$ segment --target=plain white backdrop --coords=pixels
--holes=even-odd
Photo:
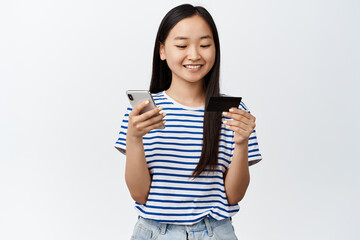
[[[162,18],[172,8],[185,2],[181,1],[93,1],[72,0],[54,1],[40,0],[26,1],[15,0],[0,2],[0,240],[34,239],[39,240],[72,240],[129,239],[137,218],[133,203],[125,185],[124,174],[125,157],[113,147],[127,103],[126,89],[148,89],[150,80],[153,49],[156,32]],[[250,168],[251,182],[246,195],[240,204],[241,209],[233,219],[238,238],[256,240],[359,239],[360,196],[359,130],[360,51],[359,42],[360,2],[355,0],[313,0],[291,1],[282,0],[216,1],[187,1],[206,7],[212,15],[218,27],[222,52],[221,79],[222,92],[242,97],[257,120],[257,133],[263,161]]]

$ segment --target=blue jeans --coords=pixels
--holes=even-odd
[[[145,219],[140,216],[135,226],[133,234],[131,240],[201,240],[237,240],[232,223],[230,218],[218,221],[211,218],[206,217],[196,224],[190,225],[163,224],[154,220]]]

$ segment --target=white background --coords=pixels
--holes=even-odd
[[[127,102],[125,91],[129,89],[148,89],[150,80],[153,48],[156,32],[162,18],[171,9],[183,1],[88,1],[73,0],[51,1],[5,1],[0,4],[0,239],[72,240],[129,239],[137,218],[133,203],[124,181],[124,156],[113,148]],[[244,101],[257,118],[257,132],[263,161],[251,168],[251,182],[246,195],[240,204],[241,209],[233,221],[239,239],[263,240],[312,239],[360,239],[358,228],[360,214],[359,205],[359,122],[360,38],[360,2],[355,0],[304,0],[298,1],[276,0],[254,0],[250,1],[188,1],[206,7],[213,16],[219,31],[222,55],[221,78],[222,92],[243,97]]]

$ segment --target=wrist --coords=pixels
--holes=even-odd
[[[142,144],[142,136],[136,136],[128,135],[126,136],[126,140],[127,144],[129,142],[133,143],[137,143],[141,142]]]
[[[235,148],[243,149],[244,148],[248,148],[248,140],[245,141],[240,143],[235,143]]]

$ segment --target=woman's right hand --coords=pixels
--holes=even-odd
[[[140,114],[141,110],[146,107],[149,103],[149,101],[147,100],[140,103],[133,108],[133,110],[129,113],[129,117],[127,135],[128,137],[141,138],[148,132],[165,124],[165,120],[163,121],[164,116],[165,118],[166,113],[164,113],[157,115],[162,109],[162,106],[157,107],[151,110],[144,113]]]

